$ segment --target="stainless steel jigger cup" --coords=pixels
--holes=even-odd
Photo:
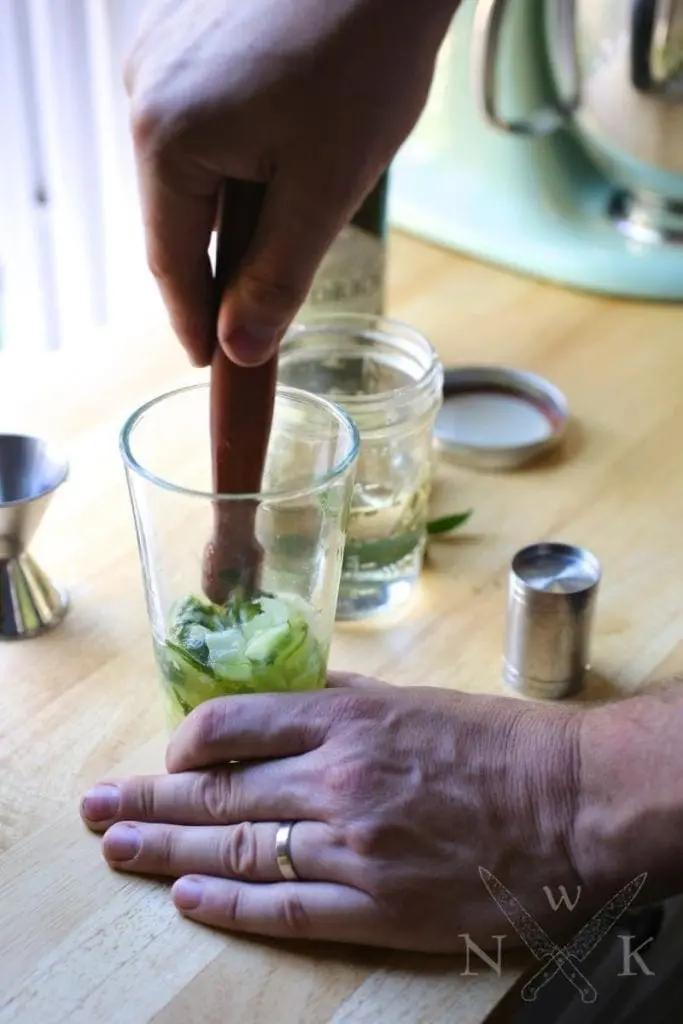
[[[56,455],[46,443],[34,437],[19,435],[0,435],[0,639],[17,639],[33,637],[54,626],[63,618],[68,606],[66,594],[54,586],[28,552],[27,547],[40,523],[52,496],[68,476],[68,463]]]
[[[589,664],[590,637],[601,570],[598,560],[589,552],[581,548],[559,543],[538,543],[522,549],[513,558],[509,580],[504,676],[505,682],[525,697],[554,700],[573,696],[580,690]]]

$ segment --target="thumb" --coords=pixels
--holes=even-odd
[[[258,365],[266,361],[275,351],[287,329],[305,300],[321,260],[350,215],[353,205],[331,199],[321,188],[304,189],[300,180],[295,183],[276,176],[269,186],[257,230],[235,281],[222,297],[218,319],[218,340],[228,356],[241,365]]]

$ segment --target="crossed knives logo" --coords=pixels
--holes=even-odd
[[[569,943],[563,947],[554,942],[515,896],[490,872],[480,866],[479,874],[489,894],[530,951],[543,964],[532,978],[527,981],[521,992],[522,1000],[534,1002],[541,990],[560,972],[577,990],[584,1003],[594,1003],[598,996],[595,988],[582,972],[579,966],[599,944],[636,898],[647,878],[647,873],[641,874],[627,884],[614,896],[586,923]]]

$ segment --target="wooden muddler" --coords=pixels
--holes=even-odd
[[[218,344],[211,366],[210,397],[210,434],[212,450],[213,488],[216,495],[259,494],[272,422],[277,370],[277,354],[258,367],[241,367],[228,358]],[[241,499],[233,501],[214,501],[214,532],[205,549],[203,569],[203,588],[207,597],[216,603],[224,603],[238,586],[249,594],[258,587],[259,571],[263,552],[255,537],[256,500]],[[256,230],[265,194],[265,185],[231,180],[226,181],[222,195],[215,277],[216,317],[225,291],[235,278]]]

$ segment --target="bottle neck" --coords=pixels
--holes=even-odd
[[[368,232],[378,238],[385,239],[387,227],[387,207],[389,176],[388,170],[383,173],[375,186],[351,220],[351,225]]]

